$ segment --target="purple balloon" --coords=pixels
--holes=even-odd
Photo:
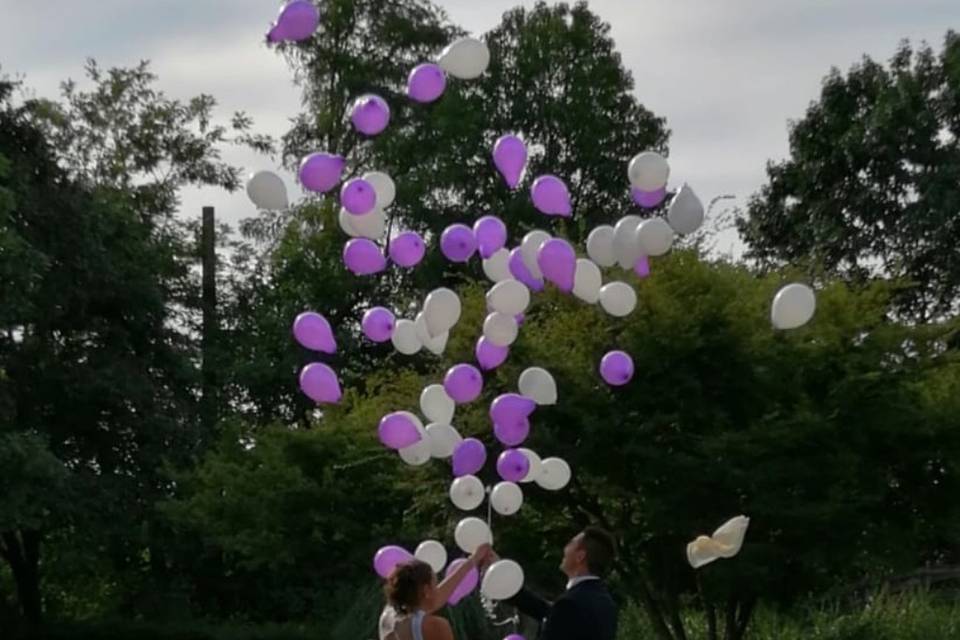
[[[356,275],[371,275],[383,271],[386,267],[386,260],[380,248],[371,240],[363,238],[353,238],[344,245],[343,260],[347,268]]]
[[[456,477],[475,474],[481,470],[486,462],[487,454],[485,447],[479,440],[472,438],[467,438],[458,445],[454,451],[453,456],[453,472]]]
[[[318,27],[320,18],[318,8],[311,2],[307,0],[293,0],[282,7],[277,20],[267,35],[268,43],[273,44],[282,41],[301,41],[310,38]]]
[[[525,639],[522,635],[516,634],[512,634],[507,636],[504,640],[525,640]]]
[[[469,571],[465,577],[459,584],[448,599],[448,603],[452,605],[456,605],[464,598],[471,594],[477,587],[479,583],[479,573],[478,569],[474,567]],[[461,566],[466,562],[465,558],[453,560],[448,566],[445,573],[446,578],[456,573]]]
[[[317,403],[334,404],[338,403],[342,396],[341,388],[336,374],[328,365],[321,363],[312,363],[303,368],[300,375],[300,386],[302,391],[312,400]]]
[[[600,365],[600,373],[604,380],[611,386],[621,386],[625,385],[631,381],[634,375],[634,363],[630,355],[622,351],[613,351],[606,354],[603,358]]]
[[[320,314],[313,312],[304,312],[297,316],[293,324],[293,332],[297,341],[305,348],[330,354],[336,353],[337,346],[330,323]]]
[[[452,262],[466,262],[472,257],[476,250],[476,240],[472,230],[464,224],[455,224],[447,227],[441,237],[441,250],[444,256]]]
[[[341,156],[327,153],[313,153],[303,158],[299,168],[299,179],[304,188],[313,192],[324,193],[330,191],[340,182],[346,163],[345,159]]]
[[[413,554],[399,546],[390,545],[390,546],[381,547],[374,556],[373,565],[376,572],[381,578],[387,579],[398,565],[410,562],[414,560]]]
[[[494,424],[508,424],[513,420],[524,418],[528,418],[535,410],[537,405],[533,399],[517,394],[510,393],[499,396],[491,403],[489,414],[491,419]]]
[[[509,356],[509,347],[499,346],[492,343],[486,337],[481,336],[476,343],[475,354],[478,363],[484,371],[494,370],[503,364]]]
[[[420,235],[414,232],[409,231],[400,234],[389,243],[389,254],[392,261],[399,266],[407,268],[413,267],[420,263],[425,256],[426,246]]]
[[[634,271],[638,277],[642,279],[646,278],[651,274],[649,259],[647,256],[642,256],[634,263]]]
[[[511,251],[508,264],[511,275],[533,291],[538,292],[542,292],[545,287],[543,280],[534,277],[527,267],[524,261],[521,248],[517,247]]]
[[[518,326],[523,326],[525,322],[525,317],[526,317],[524,313],[522,313],[515,316]]]
[[[498,139],[494,146],[493,155],[495,165],[503,177],[510,189],[517,189],[526,165],[528,156],[525,144],[520,138],[514,135],[505,135]]]
[[[572,216],[572,206],[567,185],[556,176],[546,175],[537,178],[534,182],[531,189],[531,196],[535,207],[544,215],[567,217]]]
[[[541,245],[537,257],[538,264],[546,280],[555,284],[560,290],[568,293],[573,290],[577,259],[575,251],[571,245],[565,240],[557,238],[552,238]]]
[[[505,246],[507,239],[507,227],[497,216],[483,216],[474,224],[473,231],[479,250],[480,254],[483,259],[488,259]]]
[[[361,97],[355,102],[351,112],[351,122],[358,131],[369,136],[377,135],[386,129],[390,120],[390,108],[384,99],[377,95],[369,94]]]
[[[368,182],[361,178],[354,178],[345,183],[341,189],[340,197],[342,206],[350,213],[354,215],[364,215],[373,211],[376,205],[376,192],[373,186]]]
[[[460,364],[451,368],[445,376],[444,387],[447,394],[458,404],[465,404],[475,401],[483,391],[483,378],[481,372],[474,366],[467,364]]]
[[[407,92],[409,97],[416,102],[425,103],[431,103],[440,98],[446,89],[446,76],[444,72],[437,64],[426,63],[417,66],[409,73]]]
[[[528,438],[531,426],[528,418],[514,418],[502,423],[494,423],[494,434],[498,441],[509,447],[515,447],[520,445]]]
[[[399,450],[412,446],[420,441],[423,437],[416,425],[405,412],[395,412],[382,417],[378,427],[378,433],[381,443],[390,449]]]
[[[498,473],[503,480],[510,482],[519,482],[525,478],[530,470],[530,464],[529,460],[524,453],[516,449],[508,449],[499,456],[497,463],[497,469]]]
[[[654,191],[647,192],[632,186],[631,191],[632,197],[635,203],[644,208],[653,208],[661,204],[666,197],[666,186]]]
[[[382,307],[376,307],[369,310],[365,313],[361,323],[362,329],[367,338],[376,343],[382,343],[390,340],[394,332],[396,320],[395,315],[387,309]]]

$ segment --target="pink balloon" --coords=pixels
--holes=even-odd
[[[342,397],[342,391],[336,374],[328,365],[321,363],[312,363],[303,368],[300,375],[300,386],[302,391],[312,400],[317,403],[332,404],[338,403]]]
[[[369,136],[377,135],[386,129],[390,120],[390,108],[384,99],[379,96],[370,94],[362,97],[355,102],[351,113],[351,122],[358,131]]]
[[[297,341],[305,348],[330,354],[336,353],[337,347],[331,326],[324,316],[314,312],[304,312],[297,316],[293,324],[293,332]]]
[[[572,217],[572,206],[569,191],[566,184],[556,176],[546,175],[537,178],[532,185],[531,194],[534,205],[542,214],[553,216]]]
[[[448,603],[452,605],[456,605],[475,590],[479,583],[479,573],[476,568],[472,568],[449,597]],[[445,577],[455,574],[458,570],[467,560],[463,558],[452,561],[448,566],[445,573]]]
[[[526,455],[522,452],[516,449],[508,449],[499,456],[497,463],[497,469],[498,473],[503,480],[511,482],[519,482],[525,478],[530,470],[530,462]]]
[[[354,215],[364,215],[373,211],[376,205],[376,194],[375,190],[371,184],[362,178],[354,178],[344,184],[341,190],[340,197],[342,206],[350,213]]]
[[[476,250],[476,240],[472,230],[464,224],[455,224],[447,227],[441,237],[441,250],[444,256],[450,261],[459,263],[466,262],[472,257]]]
[[[493,423],[509,424],[511,420],[527,418],[535,411],[537,405],[535,401],[530,398],[517,394],[510,393],[499,396],[491,403],[489,414]]]
[[[524,142],[518,137],[514,135],[505,135],[498,139],[494,146],[493,155],[495,165],[510,189],[517,189],[527,162],[528,154]]]
[[[268,43],[273,44],[283,41],[299,42],[310,38],[318,27],[320,18],[318,8],[311,2],[307,0],[293,0],[282,7],[277,20],[267,34]]]
[[[630,192],[635,203],[644,208],[653,208],[661,204],[666,197],[666,186],[657,190],[648,192],[632,187]]]
[[[386,260],[378,246],[370,240],[362,238],[353,238],[344,245],[343,260],[347,268],[356,275],[371,275],[383,271],[386,267]]]
[[[634,263],[634,271],[638,277],[642,279],[646,278],[651,274],[649,259],[647,256],[642,256]]]
[[[396,320],[394,314],[390,311],[382,307],[376,307],[367,311],[364,315],[361,325],[363,331],[367,338],[376,343],[382,343],[390,340],[394,332]]]
[[[487,454],[486,449],[483,444],[479,440],[472,438],[467,438],[458,445],[454,451],[453,456],[453,472],[456,477],[475,474],[481,470],[486,462]]]
[[[427,63],[416,66],[409,74],[407,92],[409,97],[416,102],[425,103],[431,103],[440,98],[446,89],[446,74],[437,64]]]
[[[507,239],[507,227],[498,217],[490,215],[482,217],[474,224],[473,231],[479,250],[480,254],[483,259],[488,259],[505,246]]]
[[[511,418],[504,422],[494,424],[494,434],[498,441],[509,447],[516,447],[523,443],[529,436],[531,426],[528,418]]]
[[[522,635],[516,634],[512,634],[503,639],[505,640],[525,640],[525,639]]]
[[[541,245],[537,257],[538,264],[546,280],[555,284],[560,290],[568,293],[573,290],[577,258],[574,249],[567,241],[557,238],[552,238]]]
[[[625,385],[631,381],[634,375],[634,363],[631,357],[626,353],[622,351],[613,351],[606,354],[601,361],[600,372],[603,379],[611,386],[621,386]]]
[[[423,436],[409,416],[401,412],[395,412],[382,417],[378,427],[378,433],[381,443],[390,449],[399,450],[409,447],[419,442]]]
[[[523,259],[521,248],[517,247],[511,251],[508,264],[509,269],[512,276],[519,281],[524,284],[533,291],[540,292],[545,288],[543,280],[534,277],[527,267]]]
[[[444,388],[447,394],[458,404],[466,404],[472,402],[478,398],[482,392],[483,386],[483,376],[477,368],[468,364],[460,364],[451,368],[446,375],[444,382]]]
[[[303,158],[299,168],[299,179],[304,188],[313,192],[324,193],[330,191],[340,182],[346,163],[345,159],[341,156],[327,153],[313,153]]]
[[[481,336],[476,343],[475,354],[478,363],[483,371],[489,371],[497,368],[505,362],[509,355],[509,348],[492,344],[486,337]]]
[[[426,246],[420,235],[414,232],[409,231],[400,234],[389,243],[389,254],[392,261],[399,266],[407,268],[413,267],[420,263],[425,256]]]
[[[387,579],[398,565],[410,562],[414,560],[413,554],[399,546],[390,545],[380,548],[374,556],[373,565],[376,572],[382,579]]]

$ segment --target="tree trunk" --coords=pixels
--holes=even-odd
[[[746,601],[738,601],[735,597],[731,597],[725,609],[725,640],[742,640],[745,634],[757,600],[753,599]]]
[[[638,586],[640,593],[640,600],[643,605],[648,618],[653,628],[658,640],[677,640],[667,624],[661,608],[653,596],[649,587],[645,582],[642,577],[632,576],[634,583]],[[623,572],[628,576],[627,572]]]
[[[708,640],[718,640],[718,634],[716,612],[714,605],[707,597],[703,586],[701,573],[695,570],[695,576],[698,593],[704,607],[708,630]]]
[[[38,625],[42,618],[42,604],[40,590],[39,556],[41,537],[38,531],[25,530],[18,536],[16,532],[4,532],[1,537],[0,552],[10,565],[17,590],[17,596],[23,617],[30,625]]]

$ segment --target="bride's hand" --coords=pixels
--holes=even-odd
[[[491,555],[495,555],[490,544],[484,543],[477,547],[470,558],[472,564],[477,567],[483,567],[490,562]]]

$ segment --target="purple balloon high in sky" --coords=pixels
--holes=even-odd
[[[549,175],[537,177],[531,188],[531,196],[536,209],[546,215],[553,216],[568,217],[572,216],[572,206],[568,187],[559,177]]]
[[[371,240],[363,238],[354,238],[346,243],[343,252],[343,260],[345,265],[350,271],[359,276],[376,274],[386,269],[386,260],[380,248]]]
[[[412,100],[422,103],[430,103],[435,101],[443,95],[446,87],[446,74],[437,64],[427,63],[419,65],[412,70],[408,78],[407,94]]]
[[[501,453],[497,461],[497,469],[498,473],[503,480],[510,482],[519,482],[527,476],[530,470],[530,461],[524,453],[516,449],[509,449]]]
[[[366,312],[363,317],[361,326],[366,337],[372,341],[378,343],[383,343],[390,340],[395,329],[396,321],[395,315],[390,311],[383,307],[374,307]]]
[[[479,440],[472,438],[467,438],[460,443],[453,452],[453,472],[456,477],[475,474],[481,470],[486,462],[487,454],[486,449],[483,444]]]
[[[299,179],[304,188],[310,191],[321,193],[329,192],[340,182],[346,163],[345,159],[341,156],[327,153],[313,153],[302,159],[299,169]]]
[[[600,371],[602,377],[610,386],[621,386],[625,385],[631,381],[634,375],[634,363],[631,357],[626,353],[622,351],[611,351],[604,356],[601,362]]]
[[[507,424],[518,419],[528,418],[536,409],[536,402],[530,398],[518,394],[508,393],[497,397],[491,404],[489,414],[491,419],[494,424],[499,423]]]
[[[305,348],[329,354],[335,353],[337,348],[331,325],[326,318],[316,312],[308,311],[298,315],[293,324],[293,332],[296,339]]]
[[[351,122],[358,131],[368,136],[377,135],[385,130],[389,124],[391,112],[389,106],[384,99],[376,95],[368,94],[361,97],[354,103],[351,113]]]
[[[381,418],[378,428],[380,442],[390,449],[400,450],[418,443],[423,437],[409,416],[403,412],[395,412]]]
[[[410,268],[419,264],[425,256],[426,246],[420,235],[411,231],[407,231],[400,234],[389,243],[389,251],[390,259],[396,264],[401,267]]]
[[[318,27],[320,18],[318,7],[308,0],[292,0],[284,5],[281,9],[277,19],[267,35],[267,43],[274,44],[284,41],[298,42],[310,38]]]
[[[483,376],[477,368],[468,364],[460,364],[451,368],[446,375],[443,386],[447,394],[458,404],[464,404],[471,403],[479,397],[483,389]]]
[[[521,248],[517,247],[511,251],[508,264],[508,267],[512,276],[519,281],[535,292],[540,292],[544,290],[544,281],[534,277],[525,264]]]
[[[509,447],[516,447],[523,443],[529,436],[531,425],[528,418],[522,418],[494,424],[494,435],[501,443]]]
[[[509,355],[509,347],[495,345],[484,336],[481,336],[476,343],[475,354],[478,363],[483,370],[488,371],[495,369],[502,365],[507,359]]]
[[[317,403],[336,404],[343,397],[339,381],[336,374],[328,365],[321,363],[312,363],[303,368],[300,375],[300,386],[302,391],[312,400]]]
[[[565,240],[557,238],[552,238],[541,245],[537,257],[538,265],[545,279],[556,285],[560,290],[568,293],[573,290],[577,259],[575,251],[571,245]]]
[[[526,146],[520,138],[514,135],[505,135],[498,139],[493,148],[493,156],[495,165],[511,190],[519,186],[528,158]]]
[[[440,241],[442,254],[452,262],[460,263],[469,261],[476,251],[476,241],[473,231],[465,225],[461,224],[454,224],[447,227],[443,233]]]
[[[507,239],[507,227],[501,219],[492,215],[487,215],[477,220],[474,225],[473,230],[481,257],[484,259],[488,259],[505,246]]]
[[[376,206],[377,199],[376,192],[372,184],[361,178],[354,178],[345,183],[341,189],[340,197],[342,206],[351,214],[356,215],[365,215],[373,211]]]

